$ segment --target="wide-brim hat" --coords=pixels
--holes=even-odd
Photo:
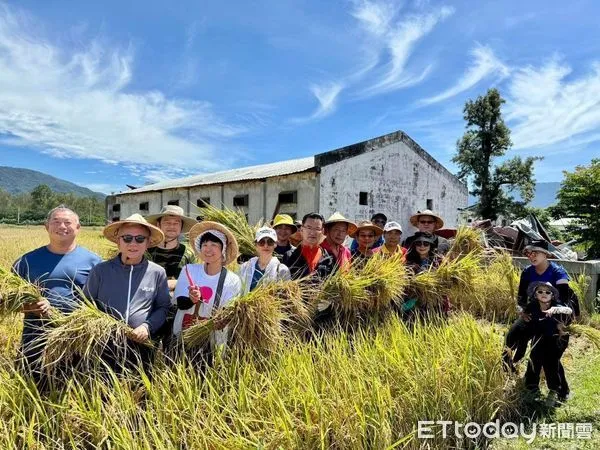
[[[376,238],[380,237],[383,233],[383,229],[375,225],[374,225],[369,221],[363,221],[359,222],[354,233],[350,234],[351,237],[355,238],[360,230],[369,230],[374,232]]]
[[[295,233],[298,229],[297,225],[295,224],[293,219],[290,215],[284,214],[279,214],[274,217],[272,228],[275,229],[277,227],[281,225],[286,225],[291,227],[294,228]]]
[[[180,218],[182,221],[182,233],[187,233],[197,222],[195,219],[185,216],[182,208],[176,205],[165,205],[161,210],[159,214],[155,214],[146,216],[146,220],[153,225],[157,225],[159,220],[163,217],[168,216],[174,216]]]
[[[542,286],[552,292],[554,300],[559,301],[559,293],[556,287],[549,282],[537,281],[538,282],[533,282],[529,284],[527,288],[527,292],[528,298],[533,298],[535,292],[538,288]]]
[[[149,247],[154,247],[164,240],[164,234],[159,228],[151,224],[142,216],[136,213],[130,216],[125,219],[114,222],[104,227],[103,234],[110,242],[118,243],[118,237],[119,229],[124,225],[132,224],[133,225],[140,225],[146,227],[150,232],[150,240]]]
[[[444,220],[432,211],[428,209],[423,211],[419,211],[415,214],[410,217],[410,222],[413,226],[418,228],[418,223],[419,217],[424,216],[432,216],[435,220],[435,224],[434,228],[437,229],[443,228],[444,224]]]
[[[213,230],[218,231],[224,234],[227,241],[224,265],[227,265],[236,260],[239,253],[239,249],[237,241],[233,233],[226,227],[220,223],[209,221],[205,221],[196,224],[189,230],[189,241],[196,253],[199,253],[195,243],[198,236],[205,232]]]
[[[417,242],[424,241],[422,242],[427,242],[433,245],[435,245],[435,237],[431,234],[423,232],[416,232],[413,236],[412,240],[411,245],[413,245]]]
[[[324,223],[325,227],[327,227],[336,223],[344,223],[348,225],[348,234],[353,235],[357,229],[357,225],[352,222],[344,217],[341,213],[336,212],[330,216]]]

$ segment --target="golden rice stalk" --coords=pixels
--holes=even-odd
[[[69,363],[80,358],[84,363],[93,364],[100,361],[103,353],[107,348],[109,344],[118,349],[125,347],[127,339],[131,336],[132,328],[121,320],[115,318],[99,309],[94,302],[86,299],[71,313],[53,318],[52,325],[48,330],[42,356],[43,366],[50,368],[61,362]],[[148,340],[145,345],[153,345]]]
[[[36,303],[44,299],[41,292],[40,288],[34,284],[27,281],[7,269],[0,267],[0,319],[22,311],[24,305],[28,303]]]
[[[473,253],[482,254],[485,250],[483,230],[464,226],[459,228],[450,248],[447,254],[447,257],[454,259]]]
[[[299,280],[282,280],[268,284],[268,288],[278,300],[283,314],[282,325],[285,333],[306,331],[310,328],[314,314],[310,299],[314,298],[316,290],[314,285],[308,283],[304,283]]]
[[[566,327],[566,331],[570,332],[577,335],[583,335],[593,343],[596,348],[600,349],[600,331],[594,328],[587,325],[577,324],[571,324]]]
[[[387,258],[380,254],[375,255],[366,262],[358,276],[363,278],[367,283],[367,291],[369,295],[370,301],[367,306],[368,312],[378,311],[380,312],[389,309],[393,303],[399,303],[408,285],[408,278],[405,265],[402,260],[403,257],[401,253],[397,253]]]
[[[254,227],[250,225],[246,219],[245,214],[240,210],[234,210],[226,208],[219,209],[212,205],[208,205],[199,209],[199,213],[204,220],[217,222],[227,227],[234,235],[238,243],[240,254],[248,256],[254,256],[256,252],[254,241],[256,229],[261,226],[261,222]]]
[[[441,284],[434,267],[430,267],[429,269],[421,272],[411,278],[408,291],[409,293],[408,297],[416,297],[419,305],[423,307],[432,308],[436,308],[440,307],[443,301],[443,296],[448,294],[448,289]]]
[[[276,291],[270,283],[260,284],[252,291],[235,299],[229,304],[216,312],[212,318],[193,325],[183,331],[183,342],[189,348],[199,348],[208,344],[211,332],[227,327],[230,337],[230,344],[232,348],[244,350],[251,349],[263,353],[269,353],[278,348],[283,338],[283,323],[289,318],[284,314],[281,300],[275,295]]]
[[[359,276],[357,269],[354,267],[349,270],[338,270],[325,280],[317,297],[317,305],[331,305],[338,320],[351,322],[355,320],[360,312],[368,309],[371,300],[367,288],[373,284],[374,280],[371,278]]]
[[[579,300],[580,304],[584,303],[591,280],[591,277],[584,272],[574,276],[574,277],[569,280],[569,286],[575,294]]]

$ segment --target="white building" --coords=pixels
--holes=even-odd
[[[376,212],[383,212],[389,219],[399,221],[406,231],[413,232],[407,219],[418,210],[431,209],[440,214],[448,227],[457,226],[459,209],[466,207],[468,200],[467,187],[433,158],[405,133],[399,131],[386,135],[310,157],[193,176],[149,185],[107,197],[107,218],[112,221],[135,213],[148,214],[158,213],[164,204],[178,204],[191,216],[198,216],[198,207],[205,202],[215,206],[237,207],[244,210],[250,223],[256,223],[262,218],[272,219],[276,212],[289,214],[300,219],[306,213],[317,211],[326,217],[336,211],[355,221],[369,218]]]

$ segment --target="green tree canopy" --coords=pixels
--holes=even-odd
[[[533,197],[535,184],[533,176],[533,165],[536,160],[542,158],[530,157],[523,160],[519,157],[514,157],[494,166],[494,159],[503,156],[512,145],[509,129],[502,118],[501,107],[505,102],[497,89],[490,89],[485,96],[480,96],[474,101],[468,100],[464,108],[464,118],[467,130],[463,136],[457,143],[457,153],[452,160],[459,166],[458,178],[472,185],[471,194],[479,197],[477,212],[482,218],[495,220],[500,215],[514,209],[518,203],[527,204]],[[509,194],[517,189],[523,201],[517,203]]]
[[[558,202],[552,209],[552,214],[556,217],[564,217],[578,219],[576,223],[567,230],[589,246],[587,254],[588,259],[600,259],[600,159],[592,159],[590,166],[577,166],[574,172],[563,171],[564,177],[557,195]]]

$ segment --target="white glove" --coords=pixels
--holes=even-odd
[[[546,315],[562,314],[566,314],[568,315],[572,314],[572,310],[570,307],[562,306],[554,306],[545,311]]]

